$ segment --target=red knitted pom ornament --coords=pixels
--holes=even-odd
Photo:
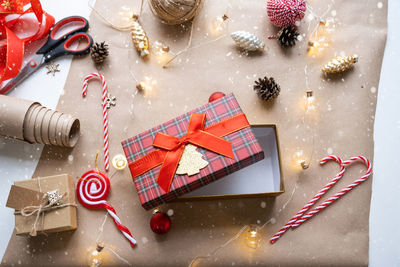
[[[270,18],[271,23],[278,27],[282,28],[287,26],[294,25],[296,21],[300,21],[304,18],[306,9],[306,0],[267,0],[267,13],[269,20]]]

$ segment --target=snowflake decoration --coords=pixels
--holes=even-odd
[[[107,94],[106,103],[106,108],[109,109],[112,107],[110,106],[116,106],[116,98],[115,96],[111,96],[111,94],[109,93]]]
[[[62,200],[62,195],[59,194],[58,190],[55,190],[47,192],[48,198],[48,203],[52,205],[58,205],[62,204],[61,201],[62,203],[61,198]]]
[[[10,11],[14,6],[12,1],[10,0],[3,0],[3,3],[1,5],[5,10],[9,10]]]
[[[47,64],[46,67],[48,71],[47,70],[47,74],[50,74],[51,73],[54,77],[56,72],[60,72],[59,65],[60,64],[55,64],[52,62],[51,62]]]

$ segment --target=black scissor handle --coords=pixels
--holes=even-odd
[[[44,55],[44,62],[48,62],[60,56],[65,55],[84,55],[89,53],[90,49],[93,44],[93,40],[91,36],[89,34],[81,32],[78,32],[73,35],[68,37],[68,38],[51,50]],[[70,48],[71,45],[78,40],[83,40],[87,43],[84,47],[73,49]]]
[[[89,23],[84,17],[78,16],[71,16],[63,19],[56,23],[52,28],[49,33],[49,36],[47,41],[45,45],[38,50],[37,54],[45,54],[51,50],[53,49],[55,50],[57,45],[61,44],[64,41],[70,36],[78,32],[85,32],[87,31],[89,27]],[[55,38],[57,32],[65,25],[73,22],[83,24],[64,34],[57,38]]]

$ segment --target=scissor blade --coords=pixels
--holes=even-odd
[[[43,63],[43,55],[35,55],[22,69],[18,75],[10,80],[5,86],[0,89],[0,94],[5,94],[12,90],[21,82],[27,77],[39,68]]]

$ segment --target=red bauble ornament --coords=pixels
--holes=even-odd
[[[216,100],[225,96],[225,94],[221,92],[215,92],[211,94],[209,98],[208,102],[211,102]]]
[[[152,231],[157,234],[164,234],[168,232],[171,226],[171,221],[169,217],[166,213],[161,212],[157,210],[155,210],[151,218],[150,222],[150,226]]]

